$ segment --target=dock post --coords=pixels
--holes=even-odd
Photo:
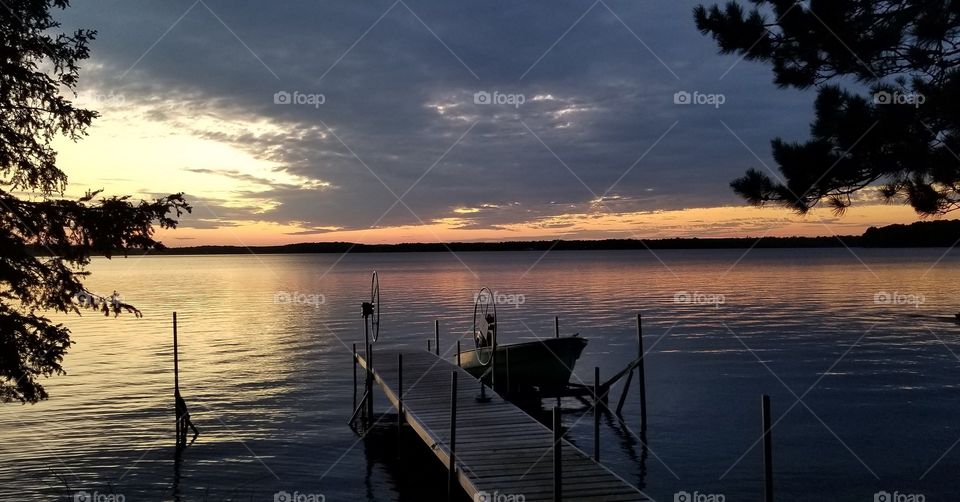
[[[559,338],[560,336],[559,325],[559,317],[555,315],[555,338]],[[557,396],[556,399],[556,404],[557,408],[562,406],[561,396]]]
[[[439,348],[440,343],[439,342],[439,320],[435,320],[435,338],[434,336],[435,344],[434,342],[435,348],[435,355],[439,356],[440,355]]]
[[[178,448],[180,447],[182,434],[184,436],[186,431],[181,431],[181,412],[177,402],[177,397],[179,397],[179,378],[178,355],[177,313],[173,311],[173,339],[174,373],[175,378],[174,393],[175,408],[176,430],[176,443]]]
[[[763,437],[763,456],[764,478],[764,502],[773,502],[773,477],[772,454],[771,414],[770,411],[770,397],[767,395],[762,395],[762,415]]]
[[[398,421],[397,419],[398,434],[401,432],[404,419],[403,396],[403,354],[399,352],[398,357],[398,407],[397,405],[398,413]]]
[[[427,350],[428,352],[432,352],[431,340],[429,338],[427,341]]]
[[[553,500],[556,502],[562,501],[562,443],[561,420],[560,407],[555,407],[553,411],[553,450],[554,486],[554,495]]]
[[[457,408],[457,371],[451,371],[451,397],[450,420],[450,434],[448,476],[448,501],[451,502],[455,500],[457,482],[456,461],[456,442]]]
[[[594,458],[598,463],[600,460],[600,405],[599,401],[600,395],[600,368],[595,366],[595,376],[593,388],[594,408]]]
[[[366,408],[367,414],[367,420],[372,422],[373,418],[373,363],[373,348],[371,343],[368,347],[367,372],[366,381],[366,390],[367,404]]]
[[[640,388],[641,410],[641,417],[642,427],[646,428],[647,422],[647,404],[645,378],[644,351],[642,335],[642,318],[640,313],[637,313],[638,357],[639,361],[637,366],[638,376],[638,384]]]
[[[353,343],[352,347],[353,369],[353,407],[352,409],[356,410],[357,406],[357,364],[358,366],[356,347],[356,343]]]
[[[461,365],[461,354],[460,356],[461,350],[461,343],[459,339],[457,341],[457,364],[459,368]]]

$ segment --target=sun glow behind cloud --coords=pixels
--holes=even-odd
[[[592,198],[582,205],[570,204],[567,211],[504,223],[476,224],[489,211],[525,211],[519,201],[504,207],[493,203],[449,208],[449,215],[414,224],[386,225],[349,229],[334,225],[318,226],[299,220],[278,221],[262,216],[284,203],[270,193],[279,185],[322,194],[326,190],[350,190],[320,180],[289,174],[282,165],[224,138],[247,136],[256,138],[283,133],[284,126],[265,119],[239,120],[208,111],[198,116],[184,113],[182,108],[150,104],[101,107],[101,117],[81,142],[59,141],[56,146],[60,152],[60,163],[70,177],[71,194],[76,195],[88,189],[104,188],[108,194],[132,194],[143,198],[185,190],[193,199],[195,218],[204,223],[158,234],[171,245],[225,244],[230,245],[265,245],[312,241],[346,241],[377,243],[494,240],[704,237],[721,237],[860,234],[867,226],[916,221],[916,215],[906,206],[877,204],[865,199],[841,218],[821,209],[802,217],[783,209],[727,206],[645,211],[616,211],[616,204],[624,199],[619,194]]]

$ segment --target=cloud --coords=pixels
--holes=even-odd
[[[473,7],[435,2],[319,4],[300,0],[269,5],[208,0],[204,2],[79,4],[63,12],[65,26],[99,29],[92,62],[83,72],[84,84],[96,95],[124,96],[122,106],[106,106],[105,113],[124,114],[238,149],[272,167],[266,172],[251,172],[200,165],[184,167],[190,173],[231,178],[239,185],[229,196],[196,193],[197,213],[184,226],[215,229],[249,221],[299,225],[305,234],[447,221],[456,227],[493,229],[528,222],[563,231],[570,223],[550,219],[567,214],[624,214],[739,204],[727,184],[748,167],[774,166],[767,142],[777,134],[792,139],[805,138],[812,107],[810,94],[774,89],[768,69],[716,53],[715,43],[696,32],[690,11],[697,2],[642,3],[613,1],[597,4],[562,1],[547,5],[496,1]],[[676,105],[673,96],[678,91],[725,94],[724,106]],[[323,94],[322,105],[275,104],[275,93]],[[482,94],[514,97],[501,103],[477,101]],[[479,208],[473,213],[458,212],[457,208]]]

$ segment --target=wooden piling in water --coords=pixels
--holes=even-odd
[[[457,363],[458,367],[462,366],[461,363],[461,342],[458,338],[457,343]]]
[[[762,411],[763,445],[764,490],[764,502],[773,502],[773,476],[772,453],[772,437],[771,424],[770,397],[767,395],[762,395]]]
[[[440,355],[439,348],[440,345],[439,340],[439,320],[435,320],[435,339],[434,337],[435,343],[435,355],[439,356]]]

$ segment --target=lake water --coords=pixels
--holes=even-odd
[[[395,461],[396,436],[381,430],[363,439],[346,425],[352,402],[351,344],[364,340],[359,305],[368,295],[371,270],[379,271],[383,307],[380,346],[399,345],[423,350],[439,318],[442,350],[451,355],[458,336],[469,342],[475,292],[488,285],[506,302],[498,306],[501,343],[553,336],[555,314],[565,335],[577,332],[590,340],[574,378],[592,383],[594,365],[609,377],[636,355],[636,313],[643,314],[649,411],[645,449],[634,434],[640,430],[638,393],[633,387],[624,411],[628,428],[606,420],[600,430],[604,463],[656,500],[672,501],[676,492],[724,495],[727,501],[758,500],[761,492],[760,395],[769,394],[773,402],[775,479],[778,500],[874,500],[874,493],[924,494],[926,500],[956,500],[960,490],[960,360],[960,326],[951,319],[960,308],[960,254],[939,250],[840,250],[766,250],[507,253],[138,257],[94,261],[89,287],[105,295],[115,289],[144,312],[144,317],[58,316],[73,329],[75,344],[63,363],[69,374],[46,380],[51,399],[40,404],[0,406],[0,500],[73,500],[77,491],[136,500],[273,500],[277,491],[323,494],[327,501],[430,500],[443,496],[446,478],[415,443],[403,446],[416,461]],[[179,313],[181,387],[202,436],[174,462],[171,333],[172,311]],[[592,418],[570,399],[564,419],[571,440],[587,452],[593,449]],[[378,389],[375,411],[390,412]]]

